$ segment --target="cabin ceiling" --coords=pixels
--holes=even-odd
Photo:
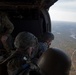
[[[47,9],[54,4],[57,0],[0,0],[0,9],[16,9],[23,8],[21,9],[30,8],[42,8]]]

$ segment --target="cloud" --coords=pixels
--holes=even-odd
[[[60,2],[71,2],[76,1],[76,0],[57,0]]]
[[[50,6],[49,13],[50,15],[52,20],[65,21],[67,21],[76,22],[76,0],[61,0],[56,3],[51,7]]]
[[[50,9],[54,9],[65,10],[69,11],[73,10],[71,11],[76,11],[76,0],[72,1],[68,1],[60,2],[60,1],[56,3],[51,7],[50,8]]]
[[[63,11],[65,12],[61,11],[53,10],[51,11],[49,11],[50,16],[52,20],[61,21],[65,21],[76,22],[76,13],[74,12],[67,12]]]

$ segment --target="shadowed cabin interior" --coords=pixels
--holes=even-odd
[[[47,31],[51,31],[51,23],[50,18],[48,12],[49,7],[53,5],[57,0],[0,0],[0,11],[3,11],[7,13],[10,19],[14,25],[14,27],[15,27],[13,32],[12,35],[14,38],[19,32],[24,31],[28,31],[32,33],[38,37],[38,39],[40,35]]]
[[[12,34],[13,37],[15,38],[15,37],[19,32],[23,31],[27,31],[32,33],[39,38],[41,34],[42,35],[44,32],[51,31],[51,22],[48,12],[49,7],[53,5],[57,0],[0,0],[0,11],[5,12],[6,12],[9,18],[14,25],[14,30]],[[8,75],[7,72],[6,67],[6,63],[2,63],[4,64],[0,64],[0,75]]]

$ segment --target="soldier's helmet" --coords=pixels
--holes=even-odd
[[[69,73],[71,65],[71,61],[69,57],[62,51],[57,49],[51,48],[49,49],[45,52],[43,53],[38,62],[38,65],[41,71],[42,75],[69,75]]]
[[[47,33],[44,33],[40,39],[40,41],[45,42],[48,40],[54,40],[54,36],[53,33],[49,32],[45,32]]]
[[[16,37],[14,43],[15,47],[18,48],[26,48],[26,49],[30,47],[34,47],[32,46],[36,47],[38,42],[37,38],[31,33],[29,32],[20,32]]]

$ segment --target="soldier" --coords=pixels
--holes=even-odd
[[[0,12],[0,49],[3,48],[4,46],[4,50],[5,48],[7,52],[10,52],[11,46],[11,39],[10,34],[13,32],[14,28],[13,24],[11,23],[7,16],[4,12]],[[3,44],[3,47],[2,46]]]
[[[50,47],[52,40],[54,40],[54,36],[53,33],[49,32],[44,33],[41,37],[40,42],[47,44],[48,48]]]
[[[47,32],[45,33],[41,36],[41,38],[39,44],[38,52],[36,56],[38,59],[42,54],[44,52],[50,47],[52,40],[54,40],[54,36],[51,32]]]
[[[41,75],[69,75],[69,73],[71,66],[71,61],[69,57],[63,52],[60,50],[52,48],[49,49],[45,52],[43,53],[38,62],[38,65],[40,69]]]
[[[32,33],[29,33],[29,32],[22,32],[17,35],[14,42],[14,44],[16,48],[16,51],[15,54],[12,57],[8,63],[7,65],[8,73],[9,75],[13,75],[16,74],[16,72],[18,72],[18,71],[20,72],[19,70],[20,68],[26,68],[26,71],[28,71],[32,57],[32,53],[33,53],[33,51],[35,51],[37,49],[38,41],[37,38]],[[26,67],[27,67],[27,68]]]
[[[11,44],[12,40],[12,39],[10,35],[12,32],[14,28],[13,24],[11,23],[6,14],[7,13],[1,12],[0,13],[0,63],[2,63],[5,59],[6,58],[7,58],[10,53],[10,52],[12,48],[12,42]],[[6,64],[6,63],[2,64],[0,64],[0,75],[7,75],[6,67],[7,69]]]

